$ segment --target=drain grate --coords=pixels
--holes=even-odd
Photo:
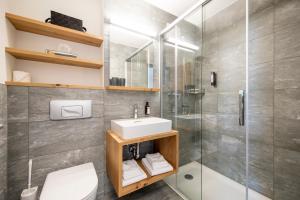
[[[192,180],[194,178],[193,175],[189,174],[185,174],[184,177],[184,178],[188,180]]]

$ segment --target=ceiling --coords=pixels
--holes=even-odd
[[[174,15],[178,17],[184,13],[190,8],[194,5],[199,2],[203,2],[206,0],[143,0],[146,2],[158,8]],[[238,0],[212,0],[207,4],[205,5],[204,14],[204,20],[205,20],[213,16],[222,10],[226,8]],[[202,17],[202,12],[198,10],[193,13],[186,18],[184,19],[197,26],[201,25]]]
[[[200,0],[143,0],[150,4],[176,16],[180,16],[182,14],[199,1]]]

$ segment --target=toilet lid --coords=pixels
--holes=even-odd
[[[69,168],[53,172],[48,174],[44,185],[41,193],[40,200],[81,200],[88,196],[88,195],[94,191],[98,184],[98,180],[93,163],[85,164]]]

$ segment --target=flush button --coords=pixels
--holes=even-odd
[[[83,107],[81,106],[65,106],[61,107],[61,113],[62,117],[66,118],[67,116],[67,118],[72,117],[82,117],[83,115]]]
[[[90,100],[54,100],[50,102],[50,119],[53,120],[61,120],[70,119],[87,118],[92,117],[92,101]]]

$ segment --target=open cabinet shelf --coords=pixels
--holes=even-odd
[[[125,140],[127,139],[123,139],[116,134],[108,129],[106,141],[107,142],[106,149],[106,165],[108,177],[109,177],[118,196],[121,197],[149,185],[161,180],[171,175],[176,173],[178,169],[178,163],[179,139],[178,132],[174,130],[164,133],[160,133],[148,136]],[[122,173],[123,151],[123,146],[136,143],[144,142],[147,141],[154,141],[154,152],[160,152],[169,163],[173,166],[174,170],[172,171],[154,176],[151,176],[144,167],[140,160],[138,160],[138,163],[145,172],[147,174],[147,178],[140,181],[124,187],[122,187]]]
[[[28,60],[35,61],[50,63],[68,65],[81,67],[86,68],[99,69],[102,67],[102,63],[93,61],[85,60],[77,58],[68,57],[64,56],[60,56],[52,54],[38,52],[25,50],[14,48],[10,48],[6,47],[5,51],[18,59]]]
[[[6,17],[13,25],[17,30],[48,36],[75,42],[89,45],[93,46],[100,47],[103,41],[102,37],[75,30],[55,25],[24,17],[16,15],[10,13],[6,13]]]

